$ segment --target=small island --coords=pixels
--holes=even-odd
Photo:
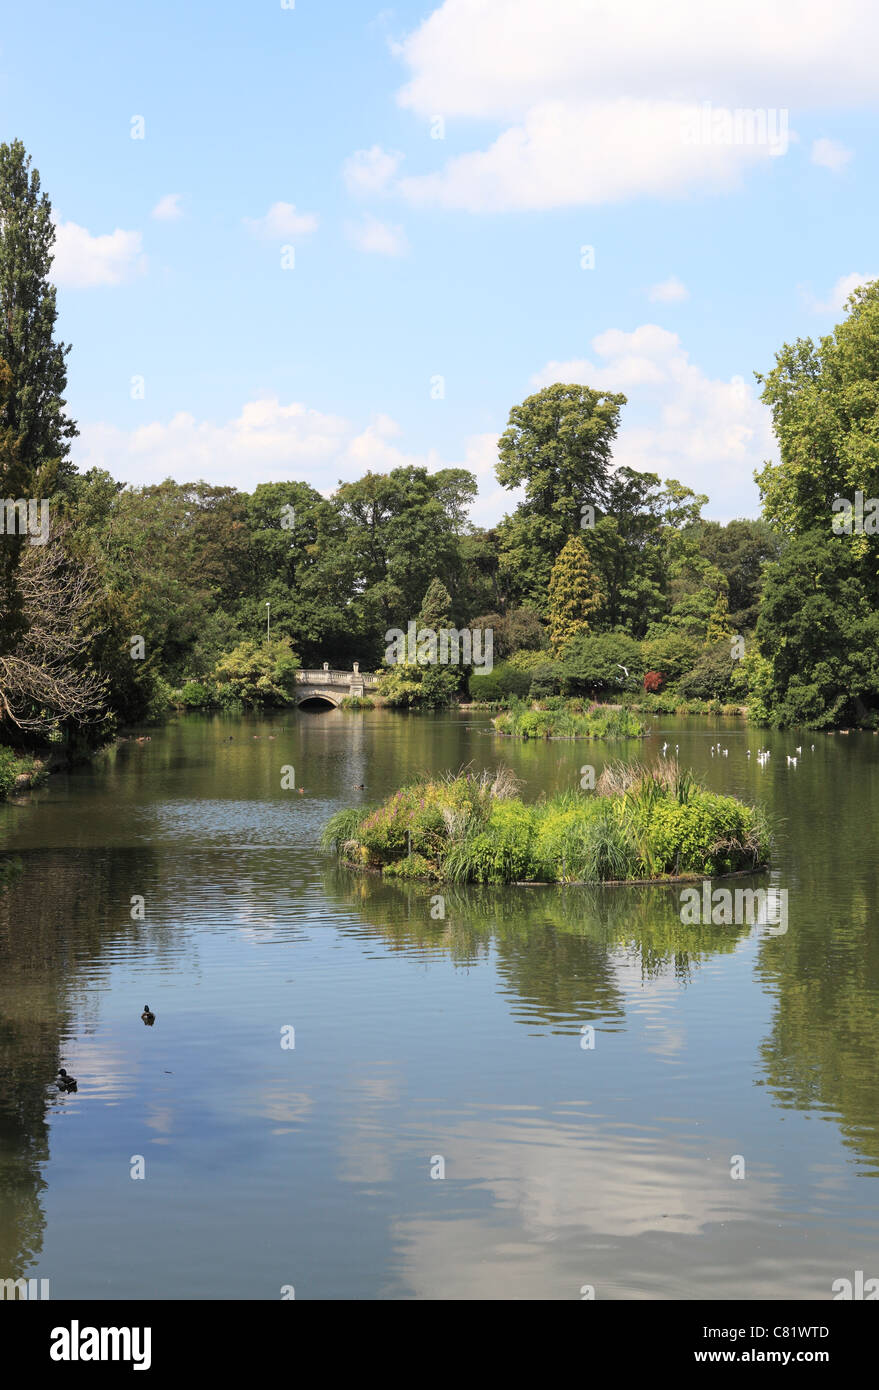
[[[610,705],[589,704],[581,700],[552,697],[540,702],[512,701],[509,709],[495,716],[491,721],[497,734],[526,739],[603,739],[643,737],[647,731],[644,722],[627,708]]]
[[[425,777],[406,785],[378,807],[345,809],[329,819],[321,843],[348,867],[379,872],[386,878],[432,880],[459,883],[617,883],[655,881],[754,872],[769,863],[770,831],[764,810],[707,790],[671,759],[649,766],[636,762],[609,764],[592,790],[571,791],[528,804],[521,800],[519,779],[507,768]]]

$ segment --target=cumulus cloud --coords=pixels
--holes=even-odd
[[[344,162],[342,169],[343,180],[349,192],[356,196],[366,196],[378,194],[385,190],[396,172],[403,158],[399,153],[386,151],[376,144],[369,149],[357,151]]]
[[[876,274],[863,274],[859,272],[852,272],[839,278],[824,299],[817,298],[807,289],[802,290],[803,296],[812,311],[818,313],[838,313],[843,311],[850,294],[858,287],[878,278]]]
[[[263,217],[254,219],[246,218],[242,220],[253,235],[261,239],[272,240],[287,238],[297,238],[313,233],[318,227],[318,218],[313,214],[298,212],[293,204],[280,201],[273,204]]]
[[[655,284],[648,289],[648,297],[651,302],[664,303],[679,303],[689,299],[689,291],[680,279],[674,275],[663,281]]]
[[[813,142],[811,150],[811,159],[812,163],[829,169],[833,172],[839,172],[846,167],[853,157],[853,152],[842,144],[827,138],[820,138]]]
[[[757,398],[753,387],[740,376],[727,380],[710,377],[690,359],[678,335],[651,323],[629,332],[611,329],[592,339],[593,357],[547,363],[531,380],[536,389],[557,381],[581,383],[603,390],[624,392],[628,398],[614,452],[614,464],[676,478],[710,497],[710,515],[728,517],[755,513],[758,493],[751,474],[768,458],[777,456],[769,413]]]
[[[157,220],[166,221],[178,220],[184,215],[180,203],[182,195],[177,193],[170,193],[165,195],[160,199],[152,210],[151,217]]]
[[[875,48],[879,33],[879,14],[871,0],[843,0],[831,7],[822,0],[799,0],[796,24],[792,24],[788,0],[741,0],[733,7],[706,6],[702,0],[627,0],[626,5],[585,5],[582,0],[554,0],[550,14],[544,0],[445,0],[395,49],[412,74],[398,96],[401,104],[428,119],[434,114],[506,120],[552,95],[561,101],[608,100],[636,93],[650,100],[680,100],[771,106],[867,103],[875,102]]]
[[[628,0],[625,5],[586,5],[580,0],[554,0],[550,14],[543,0],[445,0],[394,49],[410,75],[398,94],[399,103],[424,120],[478,119],[498,127],[487,146],[452,157],[442,169],[402,181],[402,191],[413,200],[473,210],[545,208],[736,187],[745,174],[773,153],[767,143],[737,139],[682,146],[679,133],[681,114],[708,99],[718,113],[745,110],[786,119],[788,108],[870,106],[876,102],[872,55],[879,36],[879,12],[870,0],[843,0],[831,8],[821,0],[802,0],[793,26],[785,0],[745,0],[733,7],[707,7],[702,0]],[[825,150],[824,159],[841,160],[841,147]]]
[[[401,428],[388,416],[380,413],[359,429],[343,417],[316,411],[299,402],[284,404],[275,396],[248,401],[237,416],[222,423],[200,419],[181,411],[168,422],[154,421],[129,431],[105,423],[83,424],[76,446],[76,462],[80,468],[103,467],[124,482],[145,485],[172,476],[179,480],[204,479],[249,490],[261,482],[275,482],[293,478],[306,481],[324,493],[332,491],[339,479],[355,479],[370,469],[382,471],[411,464],[434,469],[445,465],[435,450],[423,454],[408,452],[395,443]]]
[[[120,285],[146,270],[146,262],[142,252],[142,233],[117,229],[109,234],[93,235],[85,228],[69,220],[57,223],[52,278],[57,285],[66,288],[88,288]]]
[[[349,223],[346,230],[349,240],[359,249],[367,253],[396,257],[406,254],[409,248],[404,229],[400,226],[383,222],[368,213],[357,223]]]
[[[647,195],[667,197],[682,195],[696,185],[702,190],[728,190],[739,186],[744,169],[773,160],[774,144],[693,138],[693,122],[700,109],[691,103],[622,99],[608,103],[546,101],[529,109],[522,122],[505,130],[488,149],[454,157],[438,172],[401,179],[397,187],[410,202],[476,211],[543,209],[577,205],[610,203]],[[722,119],[726,108],[718,108],[713,114]]]

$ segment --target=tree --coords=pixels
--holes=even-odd
[[[75,471],[68,461],[70,442],[79,431],[64,411],[67,380],[66,357],[70,348],[55,341],[56,291],[49,281],[55,235],[51,205],[46,195],[40,193],[40,179],[21,141],[0,144],[0,354],[10,371],[10,390],[4,403],[1,424],[9,429],[27,478],[30,497],[46,497],[55,485],[63,487]]]
[[[101,726],[109,714],[106,680],[93,661],[95,639],[100,636],[102,587],[100,573],[93,561],[71,553],[69,525],[56,525],[46,546],[25,547],[19,574],[25,627],[13,650],[0,655],[0,724],[43,737],[65,726]]]
[[[733,634],[729,621],[729,608],[726,593],[721,589],[718,593],[707,624],[705,636],[706,643],[711,644],[725,641],[728,648]]]
[[[799,339],[776,354],[776,367],[767,375],[756,378],[763,384],[762,400],[770,407],[780,454],[779,464],[767,463],[756,477],[761,492],[765,519],[786,535],[800,535],[817,527],[831,528],[833,501],[838,498],[853,500],[856,489],[873,498],[879,497],[879,280],[857,288],[847,301],[848,317],[817,345],[810,339]],[[871,547],[879,547],[879,539],[872,539]]]
[[[578,634],[589,631],[591,617],[600,604],[601,598],[595,574],[582,539],[573,535],[566,543],[552,568],[549,580],[549,623],[550,643],[554,654],[560,654]]]
[[[844,721],[865,722],[879,709],[879,618],[863,582],[862,566],[848,538],[835,536],[822,527],[806,533],[786,548],[779,561],[768,567],[757,633],[760,652],[771,663],[771,679],[762,692],[772,722],[780,726],[798,723],[827,728]]]
[[[636,688],[641,681],[644,669],[644,663],[639,643],[628,634],[617,632],[579,635],[565,651],[563,660],[565,693],[578,694],[617,691],[624,688]]]
[[[624,627],[639,637],[644,634],[651,622],[663,617],[669,606],[668,592],[670,564],[684,543],[680,538],[695,524],[707,497],[670,478],[661,484],[659,476],[622,467],[615,470],[608,482],[606,500],[594,526],[583,531],[584,541],[598,573],[603,600],[594,625],[609,628]]]
[[[780,538],[765,521],[739,518],[723,526],[715,522],[701,521],[696,532],[701,554],[725,575],[728,586],[728,607],[733,630],[742,632],[752,630],[756,624],[765,566],[779,556],[781,548]]]
[[[283,706],[291,704],[299,662],[287,637],[281,637],[270,642],[245,640],[219,660],[215,669],[214,677],[220,702],[224,704],[237,701],[250,706]]]
[[[460,568],[459,529],[463,499],[472,495],[476,481],[463,470],[444,470],[436,475],[412,466],[399,468],[386,475],[368,473],[356,482],[341,484],[332,501],[341,523],[344,546],[337,558],[347,565],[351,580],[348,589],[364,628],[374,633],[405,624],[417,614],[424,591],[425,574],[443,574],[453,592]]]
[[[424,595],[418,618],[418,628],[424,627],[436,632],[450,627],[451,596],[443,583],[435,577],[429,585]]]
[[[4,532],[0,540],[0,654],[12,651],[24,628],[24,615],[22,594],[17,581],[17,572],[25,539],[17,533]],[[5,423],[12,388],[10,371],[6,363],[0,360],[0,500],[28,496],[28,474],[22,463],[12,427]]]
[[[499,440],[496,476],[504,488],[524,487],[525,496],[513,515],[498,526],[502,547],[501,566],[511,599],[531,601],[540,613],[544,612],[550,571],[568,536],[580,533],[585,506],[599,507],[605,497],[613,441],[618,430],[620,408],[627,402],[625,396],[596,391],[581,385],[556,383],[531,396],[511,410],[507,429]]]

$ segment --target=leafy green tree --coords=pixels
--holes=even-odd
[[[765,697],[771,721],[776,725],[802,724],[826,728],[842,722],[871,722],[879,705],[879,617],[864,583],[863,565],[847,537],[833,536],[823,527],[805,533],[789,544],[778,561],[768,568],[756,634],[761,654],[771,663],[771,677]]]
[[[507,614],[485,613],[471,619],[468,625],[473,630],[491,630],[494,660],[501,661],[514,652],[539,652],[547,646],[546,631],[533,609],[525,606],[511,609]]]
[[[692,668],[699,655],[701,644],[699,640],[679,627],[659,625],[651,629],[651,633],[642,644],[642,657],[645,667],[662,673],[667,685],[676,683],[684,673]]]
[[[595,694],[637,688],[642,681],[645,667],[640,644],[627,633],[616,631],[579,635],[565,651],[562,665],[564,673],[563,683],[565,694]]]
[[[686,544],[680,539],[697,521],[707,498],[673,479],[661,483],[658,475],[619,467],[609,479],[605,504],[594,526],[583,531],[584,540],[598,572],[603,601],[594,625],[606,628],[624,627],[638,637],[644,634],[651,622],[660,619],[669,607],[668,588],[671,564]]]
[[[376,633],[405,624],[418,613],[426,574],[443,574],[454,590],[460,565],[458,528],[465,499],[473,495],[476,480],[463,470],[447,470],[431,475],[426,469],[408,466],[384,475],[368,473],[356,482],[341,484],[332,501],[342,524],[345,561],[350,567],[352,600],[365,629]]]
[[[588,553],[580,536],[572,536],[565,544],[551,570],[549,581],[549,632],[552,651],[558,656],[578,634],[587,632],[590,627],[590,619],[600,605],[601,597],[596,578]]]
[[[770,407],[780,454],[779,464],[767,463],[757,476],[765,519],[785,535],[801,535],[812,529],[831,526],[835,498],[853,499],[856,489],[872,498],[879,497],[879,280],[857,288],[847,302],[848,316],[816,345],[809,337],[783,346],[770,373],[757,379],[763,384],[762,400]],[[875,555],[879,539],[873,538],[870,547]]]
[[[780,539],[765,521],[739,518],[724,525],[714,522],[704,521],[700,523],[697,533],[700,552],[709,562],[723,573],[727,580],[730,623],[734,631],[751,631],[756,624],[764,569],[769,562],[778,558],[781,548]]]
[[[284,706],[292,703],[299,661],[287,637],[259,643],[248,639],[241,643],[219,660],[215,668],[214,681],[220,702],[226,704],[239,701],[248,706]]]
[[[531,396],[511,410],[508,425],[498,444],[497,480],[506,488],[524,487],[525,495],[513,514],[497,528],[501,544],[502,583],[511,600],[531,602],[541,614],[545,610],[550,571],[568,537],[580,532],[585,506],[599,507],[605,499],[612,449],[625,396],[595,391],[585,386],[556,383]]]
[[[55,236],[50,199],[40,192],[40,179],[21,141],[0,144],[0,357],[10,369],[9,388],[3,402],[1,426],[10,430],[19,460],[28,480],[26,496],[47,497],[56,485],[63,487],[75,471],[68,461],[70,442],[79,431],[64,411],[67,382],[66,357],[70,349],[55,340],[56,290],[49,280]]]
[[[678,691],[685,699],[706,700],[727,700],[733,692],[733,679],[736,667],[731,652],[729,639],[711,641],[703,648],[690,669],[679,679],[677,687]]]
[[[391,665],[382,671],[377,692],[391,707],[424,708],[435,708],[447,705],[455,699],[461,686],[463,673],[461,668],[437,663],[422,663],[415,660],[406,660]]]

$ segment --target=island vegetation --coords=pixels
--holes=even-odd
[[[375,808],[347,808],[331,818],[325,827],[322,844],[349,867],[381,872],[384,877],[470,883],[537,883],[655,881],[694,876],[711,876],[756,870],[769,862],[770,830],[764,810],[706,790],[673,760],[661,760],[649,767],[636,761],[606,766],[593,792],[568,792],[527,804],[520,798],[520,783],[509,769],[461,772],[413,781]]]
[[[496,716],[492,722],[497,733],[526,739],[605,739],[642,737],[646,731],[646,725],[628,709],[596,704],[589,706],[578,700],[564,700],[559,696],[532,705],[514,699],[509,710]]]

